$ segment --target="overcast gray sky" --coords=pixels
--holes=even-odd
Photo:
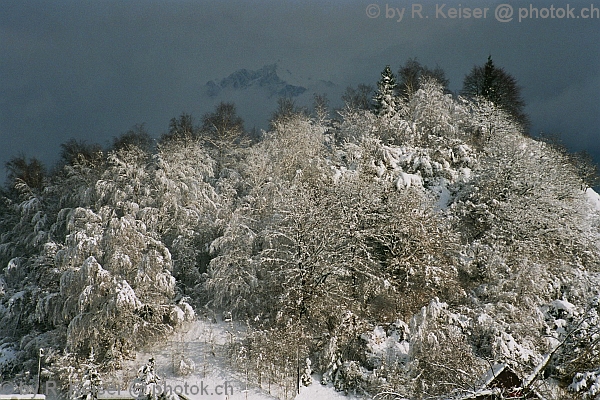
[[[535,1],[531,7],[527,1],[447,1],[439,14],[435,11],[445,2],[376,0],[277,1],[130,0],[43,1],[3,0],[0,4],[0,160],[2,164],[19,153],[51,163],[56,159],[62,143],[72,137],[105,145],[113,137],[144,121],[151,135],[158,136],[166,130],[170,119],[188,111],[198,119],[208,110],[202,108],[201,91],[207,80],[220,79],[241,68],[256,69],[275,62],[301,83],[310,80],[329,80],[342,87],[364,83],[375,84],[386,63],[396,71],[408,58],[415,57],[424,65],[442,67],[450,80],[450,89],[459,90],[463,79],[473,66],[485,63],[488,54],[519,81],[535,132],[560,133],[573,150],[587,150],[600,161],[600,10],[589,19],[582,18],[590,1]],[[448,18],[450,6],[463,8],[488,7],[486,18]],[[494,14],[500,2],[512,6],[514,13],[511,22],[499,22]],[[538,18],[518,18],[533,7],[538,9]],[[413,6],[422,9],[423,19],[411,14]],[[553,6],[554,11],[545,18],[543,9]],[[398,21],[398,9],[406,8],[402,21]]]

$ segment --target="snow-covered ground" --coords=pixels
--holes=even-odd
[[[231,322],[218,321],[216,324],[205,318],[201,318],[186,327],[184,331],[175,336],[170,341],[157,344],[147,351],[139,354],[134,362],[129,363],[119,374],[114,383],[105,380],[105,387],[114,388],[118,384],[130,387],[135,380],[137,370],[151,358],[155,359],[157,374],[162,378],[161,387],[156,391],[169,390],[179,393],[190,399],[213,399],[234,400],[238,399],[267,400],[279,399],[312,400],[346,400],[360,398],[355,396],[347,396],[335,390],[332,385],[324,386],[320,384],[320,376],[313,374],[313,384],[307,387],[301,387],[300,394],[296,395],[294,391],[273,383],[269,386],[267,382],[263,382],[260,388],[256,382],[246,383],[245,374],[234,369],[230,364],[222,347],[233,340],[239,340],[244,334],[243,327]],[[186,376],[179,376],[176,372],[182,360],[189,365],[191,360],[195,366],[194,372]]]
[[[594,206],[596,210],[600,211],[600,195],[591,188],[586,189],[586,195],[590,203]]]

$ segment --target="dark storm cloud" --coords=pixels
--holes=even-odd
[[[455,20],[434,18],[435,3],[422,1],[423,9],[431,14],[430,19],[409,19],[410,6],[418,1],[183,1],[100,0],[96,1],[3,1],[0,17],[0,161],[3,165],[12,155],[23,153],[51,162],[55,159],[61,143],[72,137],[103,144],[138,123],[146,122],[150,133],[157,136],[166,129],[169,119],[185,111],[199,117],[205,112],[200,98],[203,85],[209,80],[220,79],[241,68],[256,69],[275,62],[301,84],[307,80],[330,80],[341,86],[376,82],[383,67],[390,63],[395,71],[407,58],[415,57],[425,65],[443,67],[451,81],[451,89],[459,90],[464,76],[476,64],[483,64],[490,53],[496,62],[519,80],[535,130],[562,133],[567,143],[577,150],[586,148],[600,157],[600,146],[597,142],[599,121],[600,20],[539,19],[499,23],[491,15],[486,19]],[[385,16],[386,7],[408,8],[402,23]],[[461,7],[495,7],[497,3],[462,1]],[[366,7],[377,3],[381,12],[378,18],[367,18]],[[512,1],[514,9],[529,5],[522,1]],[[589,6],[589,2],[570,2],[571,7]],[[551,2],[533,2],[536,7],[551,6]],[[458,6],[459,2],[447,2],[447,7]],[[567,5],[557,1],[555,6]]]

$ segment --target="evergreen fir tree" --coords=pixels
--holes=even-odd
[[[493,61],[490,54],[484,68],[483,82],[481,90],[481,95],[494,103],[498,103],[498,92],[496,89],[496,84],[497,76],[496,69],[493,63]]]
[[[143,393],[145,397],[145,399],[149,400],[156,399],[157,395],[157,387],[162,379],[155,371],[155,362],[154,358],[150,358],[148,362],[138,370],[138,378],[141,380]]]
[[[375,111],[378,116],[391,116],[395,114],[398,107],[396,89],[396,79],[389,65],[387,65],[381,75],[381,79],[377,82],[377,90],[374,97],[375,107]]]
[[[517,84],[516,79],[502,68],[496,68],[490,55],[488,59],[484,66],[476,66],[471,70],[470,74],[465,77],[461,94],[468,97],[481,97],[507,112],[513,120],[519,123],[521,127],[527,129],[529,125],[529,121],[528,117],[524,112],[525,103],[522,98],[520,88]]]
[[[102,380],[96,366],[94,353],[92,348],[90,355],[86,361],[83,365],[84,371],[84,375],[82,376],[81,389],[80,396],[77,398],[80,400],[97,400],[98,396],[103,384]]]

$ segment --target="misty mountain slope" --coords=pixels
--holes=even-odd
[[[265,89],[270,96],[287,97],[295,97],[304,93],[307,89],[301,86],[297,86],[291,85],[281,79],[277,73],[277,64],[263,66],[261,69],[254,71],[243,69],[239,70],[224,78],[220,82],[210,81],[206,83],[206,91],[211,96],[217,96],[220,91],[228,89],[239,90],[243,90],[252,87],[260,87]]]
[[[244,337],[222,345],[220,354],[259,388],[267,375],[295,385],[297,369],[312,372],[340,392],[372,395],[386,391],[408,399],[459,398],[482,388],[477,383],[491,365],[504,363],[523,379],[524,391],[535,390],[552,399],[594,396],[600,362],[598,300],[600,282],[599,215],[571,158],[554,145],[523,135],[519,124],[489,102],[451,97],[435,80],[427,80],[410,96],[394,99],[384,113],[346,107],[333,119],[289,111],[280,113],[257,144],[244,139],[243,131],[195,130],[184,117],[172,121],[171,131],[153,149],[134,137],[108,150],[75,157],[40,187],[31,187],[21,178],[4,197],[0,210],[1,320],[3,358],[2,373],[24,382],[33,378],[39,346],[44,348],[45,378],[75,383],[85,390],[86,367],[95,366],[106,375],[123,368],[142,349],[174,338],[200,315],[225,315],[245,326]]]
[[[223,78],[209,81],[201,89],[200,103],[210,108],[222,101],[235,103],[248,128],[266,129],[273,112],[277,106],[277,101],[281,98],[293,99],[298,107],[312,108],[314,94],[327,94],[330,99],[340,99],[342,88],[330,81],[316,80],[304,80],[296,76],[288,70],[282,70],[275,64],[262,66],[256,70],[240,69]],[[289,83],[290,80],[297,83]]]

